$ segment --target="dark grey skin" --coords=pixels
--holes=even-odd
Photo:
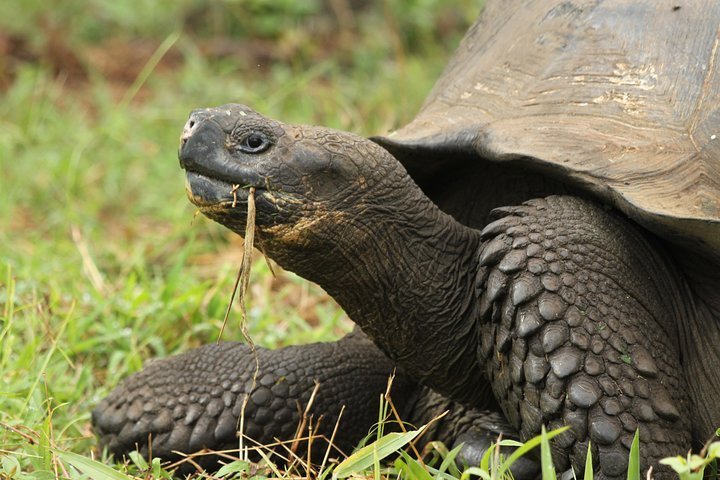
[[[537,435],[543,424],[552,429],[565,425],[572,427],[552,445],[557,470],[572,468],[581,473],[590,441],[598,478],[625,478],[630,444],[635,430],[640,428],[642,468],[653,466],[659,479],[670,475],[657,461],[705,441],[720,422],[715,389],[688,384],[694,363],[683,363],[688,342],[697,334],[693,326],[703,318],[688,287],[687,268],[680,269],[662,242],[635,225],[621,214],[540,173],[503,166],[459,176],[457,196],[446,196],[438,206],[432,199],[433,184],[420,188],[389,150],[358,136],[325,128],[290,125],[268,119],[240,104],[194,111],[183,132],[180,161],[187,174],[189,196],[204,214],[243,235],[246,221],[246,189],[233,193],[233,185],[256,187],[256,245],[283,267],[321,285],[404,374],[472,410],[497,403],[513,429],[524,439]],[[106,415],[102,408],[94,415],[95,425],[102,425]],[[471,198],[462,189],[482,192]],[[494,209],[501,200],[512,206]]]
[[[258,372],[254,386],[252,380],[256,366],[253,354],[248,345],[232,342],[207,345],[180,355],[152,362],[143,370],[127,379],[97,406],[93,413],[93,423],[101,445],[118,458],[136,449],[145,457],[157,457],[169,462],[179,462],[178,473],[191,473],[196,466],[183,461],[183,455],[211,450],[225,452],[226,456],[203,453],[193,458],[195,464],[212,471],[238,454],[240,430],[251,459],[261,459],[254,450],[257,446],[279,463],[297,457],[305,459],[308,453],[307,437],[311,430],[314,437],[310,451],[315,462],[320,463],[329,449],[329,458],[343,458],[368,434],[378,418],[380,396],[386,393],[389,376],[393,376],[390,399],[408,428],[429,424],[417,447],[421,450],[431,440],[442,441],[453,447],[462,444],[458,459],[460,464],[477,464],[485,452],[499,438],[518,438],[501,413],[491,410],[468,408],[420,385],[396,368],[359,329],[336,342],[285,347],[275,350],[257,348]],[[524,457],[511,468],[516,478],[533,478],[538,470],[537,462]],[[398,430],[397,421],[391,417],[385,425],[386,431]],[[297,432],[304,415],[306,420],[303,432]],[[293,446],[293,440],[305,438]]]

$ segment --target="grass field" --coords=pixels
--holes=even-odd
[[[383,133],[411,119],[479,7],[478,2],[458,0],[292,2],[262,0],[226,1],[204,6],[194,0],[121,2],[67,0],[48,8],[46,2],[11,0],[0,4],[0,330],[0,478],[53,478],[73,474],[53,453],[59,450],[97,456],[88,413],[122,378],[141,368],[146,359],[165,356],[216,340],[240,259],[241,241],[194,212],[185,197],[183,176],[176,159],[177,138],[190,109],[239,101],[285,121],[327,125],[364,134]],[[251,282],[250,331],[256,343],[269,346],[334,339],[352,326],[323,291],[286,272],[273,279],[263,262],[256,262]],[[239,339],[237,311],[223,338]]]

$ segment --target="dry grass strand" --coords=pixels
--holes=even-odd
[[[241,265],[233,287],[230,300],[227,307],[218,339],[219,344],[228,320],[232,306],[239,291],[239,299],[241,314],[240,330],[251,350],[255,364],[255,369],[253,375],[249,393],[244,398],[238,422],[239,451],[242,458],[247,459],[247,449],[244,445],[244,415],[250,393],[254,390],[259,372],[259,360],[255,345],[249,333],[247,315],[246,301],[253,253],[255,232],[255,217],[256,213],[255,202],[255,187],[249,187],[248,192],[246,224]],[[233,196],[232,208],[237,206],[237,191],[240,185],[233,185],[231,192]]]

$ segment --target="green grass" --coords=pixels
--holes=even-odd
[[[0,61],[3,90],[0,100],[0,394],[0,478],[52,478],[65,476],[73,453],[87,457],[98,454],[88,418],[92,407],[127,375],[140,369],[146,359],[168,355],[216,340],[240,258],[241,241],[195,212],[185,197],[183,175],[175,159],[179,133],[190,109],[239,101],[285,121],[320,124],[366,134],[383,133],[411,119],[479,7],[469,0],[372,3],[364,10],[333,12],[317,2],[227,1],[204,6],[195,1],[125,2],[68,0],[48,10],[46,2],[13,0],[0,4],[0,30],[6,38],[22,39],[21,47]],[[352,326],[322,290],[286,272],[273,279],[263,262],[256,261],[251,279],[250,331],[256,343],[267,346],[335,339]],[[239,339],[237,308],[223,338]]]
[[[88,460],[99,455],[89,421],[90,410],[122,379],[141,368],[146,359],[174,354],[216,340],[240,260],[241,240],[196,213],[185,197],[183,175],[175,159],[179,133],[190,109],[238,101],[285,121],[326,125],[367,135],[386,132],[407,122],[417,110],[480,5],[470,0],[374,1],[361,10],[328,9],[327,4],[346,8],[349,2],[270,0],[218,1],[209,6],[193,0],[119,2],[112,0],[66,0],[48,9],[45,0],[0,1],[0,40],[17,46],[0,58],[0,287],[0,478],[83,478],[70,465],[87,473],[86,478],[129,478],[119,469]],[[335,339],[352,328],[349,321],[322,290],[284,271],[274,280],[263,262],[256,260],[250,286],[249,329],[255,342],[268,347]],[[359,452],[371,478],[403,473],[420,478],[465,478],[482,475],[479,468],[462,474],[454,467],[452,451],[436,466],[425,466],[404,453],[391,466],[379,468],[377,455],[413,435],[380,436],[375,447]],[[684,478],[696,478],[703,458],[691,457],[670,462]],[[133,471],[148,470],[139,478],[166,478],[158,463],[146,464],[137,457]],[[239,308],[235,309],[223,339],[239,339]],[[492,471],[488,457],[489,478],[499,478],[502,464]],[[236,463],[235,471],[252,472],[254,467]],[[720,454],[716,444],[707,456]]]

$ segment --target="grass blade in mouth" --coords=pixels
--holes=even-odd
[[[221,329],[218,339],[218,344],[224,331],[236,295],[239,288],[239,299],[241,311],[241,331],[245,339],[254,351],[255,347],[247,328],[247,310],[245,301],[249,284],[249,277],[252,264],[252,255],[254,246],[255,226],[255,187],[250,187],[248,191],[247,208],[247,215],[243,249],[243,254],[241,264],[226,311]],[[237,186],[233,186],[232,192],[235,197]],[[234,200],[233,207],[237,204]]]
[[[247,313],[245,301],[249,284],[249,277],[252,264],[252,255],[254,247],[255,227],[255,217],[256,213],[255,204],[255,187],[250,187],[248,192],[247,217],[244,244],[244,249],[239,277],[240,283],[240,303],[242,315],[241,330],[244,337],[254,351],[254,345],[247,329]]]
[[[254,245],[255,227],[255,187],[250,187],[248,191],[247,208],[247,216],[241,265],[231,295],[218,338],[219,343],[225,328],[236,294],[239,289],[239,299],[241,311],[241,332],[251,350],[255,364],[255,368],[249,392],[253,392],[256,385],[256,380],[259,373],[259,361],[255,345],[249,333],[247,325],[247,310],[245,301],[249,284],[249,277],[252,264],[252,257]],[[247,454],[243,445],[244,415],[246,406],[250,395],[246,393],[242,406],[241,412],[238,420],[239,442],[239,450],[244,459]],[[232,192],[234,199],[232,206],[235,207],[237,202],[237,186],[234,185]]]

